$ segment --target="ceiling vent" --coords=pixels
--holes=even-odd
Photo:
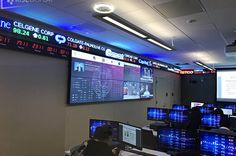
[[[153,6],[155,9],[167,18],[169,19],[179,17],[193,14],[198,13],[204,12],[204,8],[201,3],[197,0],[171,0],[173,1],[168,1],[164,3],[157,4]]]

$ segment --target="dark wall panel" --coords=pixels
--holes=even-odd
[[[181,100],[183,104],[190,105],[191,101],[198,102],[211,103],[215,103],[215,98],[216,82],[215,74],[206,74],[202,75],[182,75],[181,78]]]

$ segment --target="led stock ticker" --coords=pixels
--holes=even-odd
[[[82,39],[64,35],[47,29],[36,26],[32,24],[27,23],[16,20],[7,19],[3,17],[0,17],[0,32],[2,31],[4,35],[6,34],[10,34],[14,36],[16,35],[20,38],[24,39],[25,41],[22,40],[18,42],[12,42],[11,45],[14,44],[18,46],[17,49],[22,49],[20,50],[27,49],[33,49],[36,53],[42,51],[45,53],[50,51],[51,52],[50,56],[54,56],[54,52],[55,53],[59,52],[57,48],[48,48],[49,51],[45,50],[46,46],[42,46],[41,42],[44,44],[56,45],[60,47],[71,49],[76,49],[81,51],[93,53],[98,55],[102,55],[108,57],[126,61],[127,62],[143,65],[155,68],[160,68],[168,71],[168,67],[172,69],[170,66],[160,62],[153,61],[124,52],[121,50],[115,50],[98,43],[91,41],[88,39]],[[0,37],[0,44],[4,46],[5,41],[7,41]],[[37,44],[36,43],[37,41],[41,41]],[[31,44],[33,40],[34,44]],[[170,72],[176,72],[175,70]],[[28,44],[27,39],[30,44]],[[29,46],[33,46],[31,47],[29,48]],[[56,46],[51,46],[54,47]]]

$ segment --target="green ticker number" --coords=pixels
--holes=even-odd
[[[38,34],[37,38],[41,40],[48,41],[49,41],[48,36],[43,35],[39,34]]]
[[[30,36],[30,32],[28,31],[17,28],[13,28],[13,33],[14,33],[24,36]]]

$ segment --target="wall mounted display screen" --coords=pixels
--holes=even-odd
[[[190,132],[186,131],[186,130],[171,128],[163,128],[165,129],[161,129],[158,131],[158,135],[157,139],[159,147],[160,148],[172,150],[186,150],[195,149],[196,145],[196,136]]]
[[[225,156],[236,156],[236,138],[235,136],[220,134],[204,131],[200,131],[200,154],[206,156],[220,156],[218,155]]]
[[[130,99],[136,99],[153,98],[153,72],[151,68],[145,67],[138,65],[124,62],[113,59],[108,58],[86,53],[75,51],[73,49],[72,54],[71,63],[70,86],[69,103],[74,104],[94,102],[113,101],[125,100]]]
[[[157,108],[149,107],[147,109],[147,118],[148,120],[152,120],[157,121],[155,120],[160,121],[164,121],[168,120],[168,109]]]
[[[217,70],[217,74],[216,72],[217,78],[217,101],[230,102],[236,102],[236,70]]]

